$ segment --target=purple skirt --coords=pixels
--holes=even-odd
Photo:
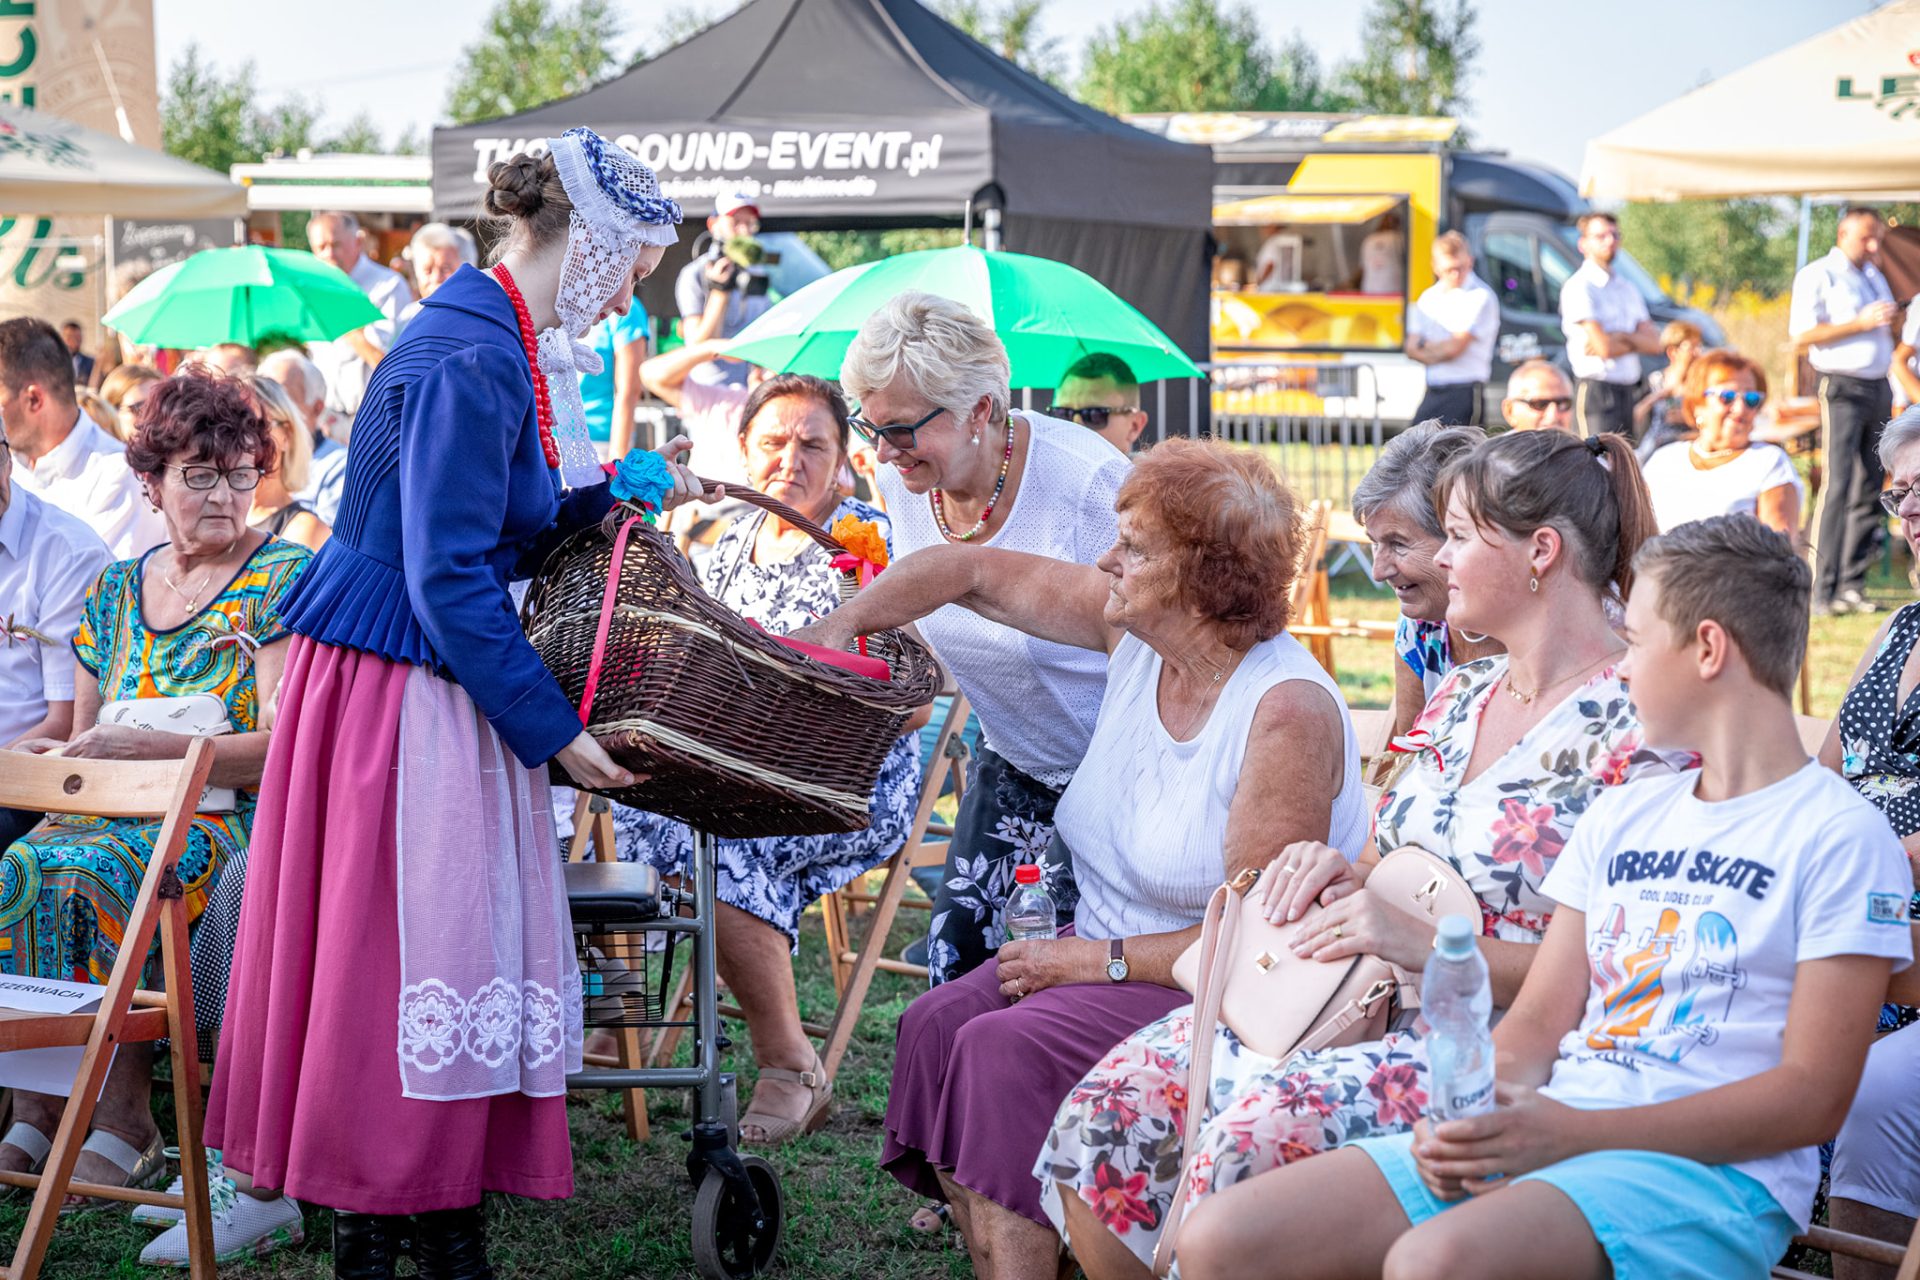
[[[1040,1206],[1039,1185],[1031,1172],[1062,1099],[1112,1048],[1134,1032],[1192,1001],[1186,992],[1149,983],[1079,984],[1050,988],[1012,1004],[1000,994],[996,959],[935,988],[911,1002],[899,1022],[882,1165],[907,1188],[932,1199],[944,1199],[935,1171],[947,1171],[957,1183],[1037,1223],[1052,1227]]]

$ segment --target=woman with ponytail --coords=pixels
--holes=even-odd
[[[1316,899],[1327,906],[1296,950],[1320,962],[1373,953],[1419,975],[1435,932],[1380,901],[1365,888],[1372,865],[1392,850],[1416,845],[1453,863],[1477,894],[1494,1002],[1502,1009],[1516,994],[1553,909],[1539,887],[1575,824],[1602,788],[1675,764],[1642,747],[1638,722],[1615,664],[1625,651],[1609,616],[1631,585],[1631,558],[1656,529],[1632,444],[1614,434],[1586,440],[1547,430],[1500,435],[1456,456],[1441,474],[1435,499],[1446,538],[1435,561],[1447,576],[1449,627],[1497,642],[1506,652],[1455,667],[1406,736],[1394,743],[1403,765],[1375,809],[1370,847],[1355,864],[1325,845],[1301,843],[1280,851],[1260,881],[1273,921],[1297,920]],[[1190,1005],[1132,1035],[1067,1096],[1036,1167],[1045,1206],[1091,1280],[1145,1276],[1176,1194],[1190,1205],[1211,1192],[1354,1139],[1406,1130],[1428,1109],[1424,1031],[1406,1016],[1385,1039],[1279,1061],[1252,1052],[1225,1027],[1195,1028]],[[1209,1109],[1191,1184],[1178,1186],[1185,1106]],[[1214,1035],[1211,1092],[1187,1094],[1189,1050],[1194,1035]]]

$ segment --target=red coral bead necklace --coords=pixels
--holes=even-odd
[[[506,294],[515,312],[525,353],[529,363],[536,406],[536,415],[539,437],[546,463],[551,469],[560,467],[560,455],[553,431],[554,418],[547,379],[538,363],[536,337],[526,301],[505,264],[499,263],[490,269]]]

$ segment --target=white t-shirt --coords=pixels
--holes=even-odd
[[[1544,893],[1585,914],[1592,984],[1579,1028],[1565,1036],[1545,1094],[1571,1107],[1597,1109],[1652,1105],[1743,1080],[1778,1066],[1796,967],[1801,962],[1846,955],[1893,957],[1903,969],[1912,956],[1905,908],[1913,885],[1906,858],[1886,819],[1834,772],[1811,760],[1791,777],[1744,796],[1709,804],[1693,795],[1699,771],[1642,779],[1602,792],[1583,818],[1542,886]],[[1809,1147],[1739,1163],[1733,1167],[1759,1181],[1804,1231],[1820,1172],[1817,1151]]]
[[[952,604],[920,620],[918,627],[967,696],[979,718],[988,744],[1015,767],[1051,786],[1064,786],[1081,762],[1098,717],[1106,678],[1106,654],[1038,639]],[[1031,428],[1024,471],[1005,524],[988,539],[972,543],[1092,565],[1116,538],[1115,497],[1133,464],[1096,433],[1066,421],[1022,411]],[[929,496],[909,493],[892,464],[879,468],[878,485],[891,521],[895,556],[944,543],[933,518]]]
[[[1470,274],[1465,284],[1455,289],[1437,282],[1422,293],[1407,316],[1410,335],[1430,343],[1443,341],[1461,332],[1473,335],[1465,349],[1452,359],[1426,367],[1426,381],[1428,386],[1447,386],[1485,382],[1489,377],[1500,324],[1498,297],[1478,277]]]
[[[382,313],[382,319],[369,324],[361,331],[374,346],[389,351],[400,333],[402,312],[414,298],[404,277],[362,254],[348,275]],[[372,371],[358,352],[344,339],[308,342],[308,356],[322,372],[328,388],[327,407],[350,417],[358,410]]]
[[[739,435],[742,414],[750,395],[749,388],[743,385],[701,383],[689,379],[682,384],[678,409],[682,429],[693,444],[686,464],[703,478],[734,484],[747,485],[748,481]]]
[[[1664,533],[1682,524],[1725,514],[1756,515],[1759,495],[1789,483],[1798,490],[1803,487],[1788,455],[1777,445],[1755,441],[1735,459],[1714,468],[1696,469],[1691,460],[1692,442],[1678,441],[1657,449],[1643,467],[1660,532]]]
[[[1561,287],[1560,312],[1570,365],[1576,378],[1593,379],[1628,386],[1637,382],[1641,372],[1640,356],[1632,352],[1612,358],[1590,351],[1583,321],[1596,321],[1604,333],[1630,333],[1651,317],[1637,288],[1618,271],[1609,272],[1587,260]]]
[[[1339,708],[1343,725],[1345,768],[1324,841],[1353,860],[1367,844],[1369,822],[1358,754],[1345,702],[1333,680],[1299,642],[1284,632],[1252,646],[1227,680],[1205,724],[1184,742],[1170,735],[1160,715],[1158,699],[1163,662],[1158,652],[1133,635],[1122,637],[1112,656],[1098,722],[1080,769],[1057,804],[1056,828],[1072,854],[1079,899],[1074,920],[1081,937],[1120,938],[1185,929],[1200,920],[1211,893],[1225,877],[1224,841],[1230,807],[1237,793],[1254,717],[1263,697],[1278,684],[1302,680],[1327,691]]]
[[[1796,274],[1792,289],[1789,320],[1789,335],[1798,335],[1818,325],[1851,321],[1872,303],[1894,301],[1886,277],[1870,262],[1856,268],[1837,246],[1826,255],[1804,267]],[[1871,379],[1887,376],[1894,344],[1890,325],[1809,347],[1808,358],[1815,371]]]

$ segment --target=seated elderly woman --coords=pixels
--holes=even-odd
[[[1498,651],[1497,642],[1454,634],[1446,619],[1449,597],[1445,572],[1434,562],[1445,536],[1432,495],[1440,473],[1448,461],[1485,440],[1484,431],[1472,426],[1447,426],[1434,419],[1406,429],[1389,443],[1352,493],[1352,512],[1365,528],[1373,548],[1372,577],[1393,589],[1401,610],[1395,637],[1393,732],[1397,737],[1409,729],[1450,671],[1458,665]]]
[[[252,528],[317,550],[331,535],[331,528],[306,501],[295,496],[309,485],[313,456],[313,438],[288,392],[275,379],[255,374],[243,380],[268,423],[276,453],[277,465],[263,474],[253,493],[247,522]]]
[[[1316,898],[1330,907],[1295,951],[1324,962],[1369,952],[1419,974],[1435,931],[1382,903],[1365,886],[1380,855],[1415,845],[1452,862],[1478,896],[1494,1002],[1503,1009],[1516,993],[1553,908],[1540,886],[1575,824],[1601,789],[1666,762],[1641,746],[1640,727],[1615,664],[1625,650],[1605,611],[1611,583],[1630,585],[1631,558],[1653,529],[1631,444],[1618,435],[1583,441],[1558,430],[1507,433],[1452,458],[1437,487],[1447,538],[1435,560],[1450,593],[1447,625],[1487,637],[1506,651],[1453,669],[1414,726],[1433,746],[1408,753],[1375,809],[1370,851],[1352,866],[1344,848],[1290,847],[1261,880],[1271,919],[1296,920]],[[1251,1051],[1227,1027],[1196,1028],[1190,1003],[1120,1043],[1067,1095],[1034,1167],[1046,1209],[1091,1280],[1146,1276],[1176,1194],[1188,1201],[1355,1138],[1402,1131],[1427,1110],[1424,1036],[1403,1017],[1383,1040],[1276,1060]],[[1190,1100],[1210,1111],[1192,1183],[1179,1185],[1191,1039],[1214,1035],[1211,1091]]]
[[[1920,1215],[1920,1094],[1913,1089],[1920,1067],[1920,965],[1896,975],[1881,1021],[1883,1029],[1898,1029],[1872,1047],[1853,1108],[1835,1146],[1831,1175],[1830,1224],[1838,1229],[1904,1243]],[[1920,888],[1920,705],[1911,696],[1920,680],[1920,603],[1906,605],[1891,616],[1867,648],[1819,755],[1822,763],[1839,772],[1885,814],[1914,864],[1914,882]],[[1920,407],[1912,407],[1888,424],[1878,442],[1879,457],[1892,483],[1879,500],[1898,520],[1910,551],[1920,560]],[[1835,1280],[1871,1280],[1892,1274],[1891,1268],[1835,1256]],[[1909,920],[1920,921],[1920,891],[1907,909]]]
[[[1059,801],[1056,831],[1080,888],[1070,937],[1004,943],[995,959],[911,1003],[900,1022],[883,1163],[909,1188],[950,1201],[980,1276],[1001,1280],[1056,1276],[1060,1250],[1027,1172],[1054,1110],[1070,1086],[1120,1038],[1186,1000],[1171,979],[1172,962],[1196,938],[1205,901],[1225,877],[1265,865],[1287,843],[1312,840],[1355,854],[1366,834],[1363,792],[1348,713],[1335,684],[1283,627],[1301,542],[1297,501],[1255,453],[1175,439],[1146,453],[1117,497],[1118,539],[1093,567],[993,548],[937,547],[912,554],[805,635],[831,645],[956,604],[1042,640],[1110,655],[1110,673],[1085,761]]]
[[[826,1123],[832,1087],[800,1020],[790,956],[797,944],[800,917],[810,904],[895,854],[909,833],[922,770],[914,731],[898,739],[885,759],[871,800],[871,826],[854,834],[718,841],[718,963],[745,1015],[760,1072],[750,1108],[740,1119],[741,1141],[751,1145],[773,1145]],[[873,523],[884,536],[887,517],[864,502],[839,498],[834,481],[845,456],[849,432],[845,402],[831,384],[815,377],[782,373],[756,385],[748,400],[738,436],[749,483],[825,527],[846,516]],[[699,573],[712,596],[775,634],[786,634],[831,611],[839,600],[829,556],[800,529],[769,513],[755,510],[723,532]],[[613,812],[619,858],[648,861],[666,871],[684,870],[691,856],[691,836],[684,824],[617,805]]]
[[[184,755],[192,737],[153,727],[161,718],[218,735],[206,806],[193,822],[180,866],[193,933],[191,952],[196,1014],[210,1041],[222,1018],[251,820],[270,733],[261,709],[271,705],[289,641],[280,616],[280,602],[310,559],[308,549],[246,527],[249,495],[276,460],[272,437],[254,402],[238,382],[193,374],[163,381],[145,403],[127,461],[166,520],[168,543],[106,568],[90,593],[74,646],[77,662],[73,733],[67,741],[34,740],[16,748],[98,759],[176,759]],[[52,815],[0,854],[0,972],[103,984],[110,973],[160,826],[157,820]],[[90,1182],[146,1186],[164,1173],[161,1136],[149,1109],[151,1046],[120,1046],[75,1175]],[[14,1124],[0,1144],[0,1170],[37,1171],[60,1117],[62,1099],[17,1091]]]
[[[1777,445],[1752,440],[1752,434],[1767,394],[1766,374],[1755,362],[1732,350],[1714,349],[1697,356],[1689,368],[1682,395],[1683,414],[1698,429],[1691,439],[1674,441],[1654,451],[1646,464],[1645,475],[1659,529],[1664,532],[1684,523],[1724,514],[1747,514],[1798,541],[1802,485],[1788,455]]]

